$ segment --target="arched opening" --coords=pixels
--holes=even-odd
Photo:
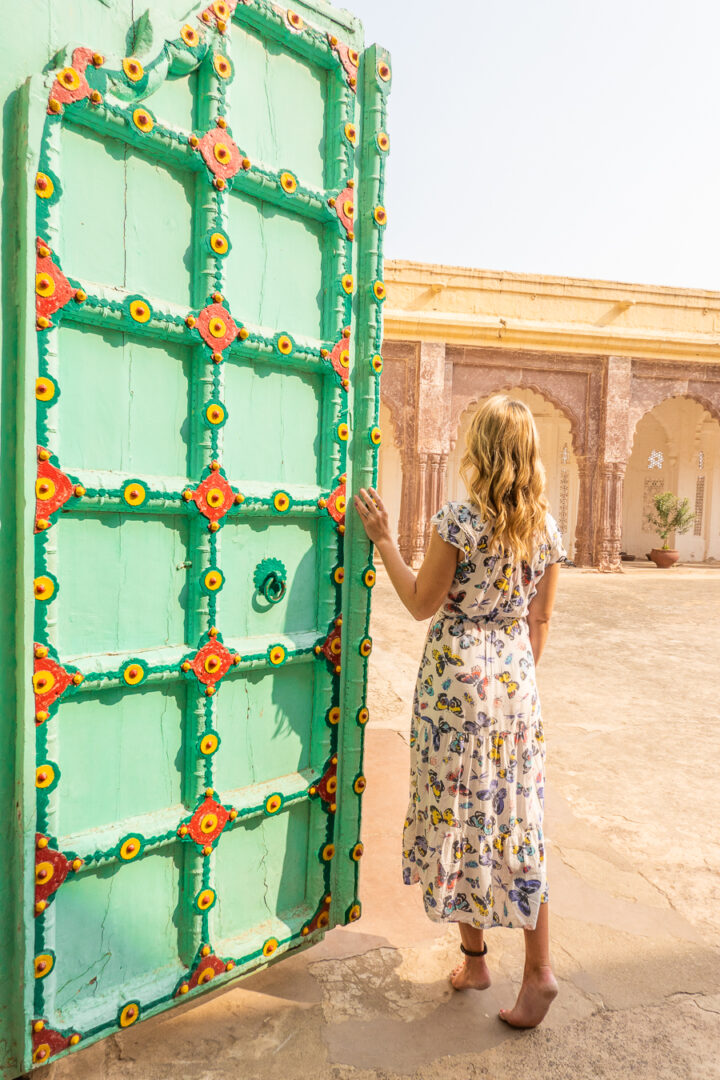
[[[660,547],[662,542],[646,520],[653,507],[653,497],[667,490],[682,498],[688,498],[695,517],[691,530],[683,536],[669,537],[668,542],[677,548],[683,561],[701,561],[720,558],[720,424],[695,400],[685,397],[668,398],[644,415],[637,424],[624,484],[622,548],[624,552],[642,558],[653,547]]]
[[[577,464],[573,448],[571,425],[566,416],[553,404],[537,392],[524,388],[513,388],[505,392],[511,397],[524,402],[533,414],[539,434],[541,455],[547,476],[547,492],[552,514],[558,522],[569,558],[573,559],[579,488]],[[448,461],[448,498],[452,500],[466,498],[466,490],[459,473],[460,462],[464,453],[466,437],[472,417],[478,405],[487,398],[473,403],[461,414],[454,443]]]
[[[396,443],[396,429],[389,408],[381,401],[379,416],[379,423],[382,433],[382,441],[379,453],[378,476],[378,490],[389,514],[391,534],[397,540],[402,490],[402,459]]]

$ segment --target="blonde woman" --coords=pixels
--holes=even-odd
[[[545,746],[535,670],[547,639],[560,562],[565,556],[559,529],[549,513],[533,415],[523,403],[498,394],[479,407],[471,423],[461,469],[469,500],[445,504],[434,517],[428,552],[417,576],[406,566],[388,529],[388,515],[376,490],[361,490],[354,502],[368,536],[376,546],[401,601],[417,620],[431,619],[415,691],[411,733],[411,795],[404,833],[403,870],[405,883],[422,885],[425,911],[432,920],[458,922],[464,963],[450,975],[455,990],[486,989],[491,983],[484,932],[497,925],[524,929],[525,961],[523,980],[515,1005],[498,1015],[513,1027],[534,1027],[542,1021],[558,991],[549,956],[548,894],[542,824]]]

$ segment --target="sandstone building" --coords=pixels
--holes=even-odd
[[[655,493],[666,490],[688,498],[696,515],[691,531],[675,540],[682,560],[699,562],[720,558],[720,293],[590,280],[507,273],[397,261],[386,263],[387,291],[381,417],[383,436],[379,480],[404,557],[417,566],[428,540],[430,516],[445,499],[464,497],[458,470],[469,420],[477,403],[497,391],[507,391],[529,404],[538,423],[552,509],[562,529],[570,557],[579,565],[619,570],[622,552],[641,558],[660,541],[644,521]]]

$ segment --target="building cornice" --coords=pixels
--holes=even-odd
[[[459,345],[533,349],[552,352],[575,352],[608,355],[622,355],[637,358],[684,360],[720,363],[720,335],[698,335],[690,333],[615,328],[610,333],[604,328],[569,323],[565,324],[516,319],[507,319],[440,312],[414,312],[386,308],[384,315],[384,331],[386,339],[391,341],[412,340],[442,342]]]
[[[459,345],[556,352],[630,356],[635,358],[718,363],[720,359],[720,292],[502,272],[404,262],[387,262],[385,276],[388,292],[384,315],[386,339],[431,341]]]

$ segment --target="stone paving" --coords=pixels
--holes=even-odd
[[[277,1080],[381,1080],[409,1076],[422,1080],[708,1080],[720,1078],[720,882],[717,808],[720,760],[720,569],[681,566],[665,572],[637,563],[618,575],[563,569],[556,613],[539,675],[548,749],[547,827],[553,954],[562,990],[542,1028],[514,1033],[497,1019],[497,1008],[512,1004],[522,969],[522,934],[501,928],[489,932],[489,960],[495,981],[489,991],[454,994],[446,977],[458,957],[456,928],[441,928],[424,917],[419,890],[400,884],[399,847],[407,796],[409,705],[426,627],[406,614],[381,572],[376,586],[364,811],[363,920],[333,932],[321,944],[207,998],[203,1004],[157,1017],[58,1063],[52,1080]]]

